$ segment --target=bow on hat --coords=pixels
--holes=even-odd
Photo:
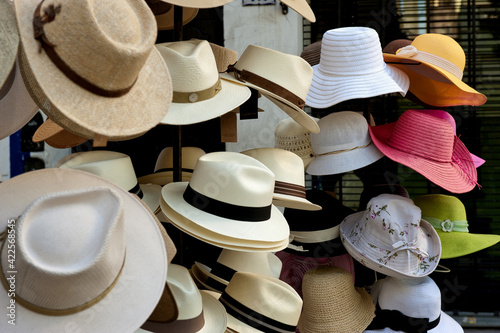
[[[402,331],[408,333],[424,333],[436,327],[440,321],[440,316],[430,323],[428,318],[417,318],[404,315],[403,313],[397,310],[381,309],[378,303],[375,312],[375,317],[366,330],[374,330],[383,329],[387,327],[395,331]]]

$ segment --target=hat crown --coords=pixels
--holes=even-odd
[[[195,318],[201,314],[203,308],[202,297],[187,269],[181,265],[171,264],[168,266],[167,281],[172,291],[179,310],[179,314],[177,320],[183,320]]]
[[[381,43],[377,32],[373,29],[365,27],[343,27],[329,30],[323,34],[321,49],[320,61],[318,67],[319,71],[325,74],[342,75],[365,75],[382,71],[387,67],[383,59]]]
[[[456,197],[450,195],[438,194],[426,194],[418,197],[414,199],[414,203],[421,209],[423,218],[430,217],[441,220],[460,221],[467,221],[466,209],[463,203]]]
[[[422,34],[416,37],[411,44],[414,47],[419,51],[426,52],[440,57],[451,62],[463,71],[465,67],[466,57],[462,47],[452,38],[445,35],[433,33],[426,34]]]
[[[155,43],[157,32],[153,14],[144,1],[120,1],[119,5],[114,1],[78,0],[70,1],[44,0],[40,12],[41,16],[51,6],[60,7],[60,12],[56,14],[54,20],[45,24],[43,28],[48,41],[53,44],[58,56],[78,75],[98,87],[107,90],[116,90],[125,89],[133,85],[150,54]]]
[[[182,147],[182,160],[181,164],[182,168],[194,170],[198,158],[205,154],[203,150],[197,147]],[[154,172],[163,169],[173,168],[173,147],[165,147],[160,153],[156,161]]]
[[[310,140],[310,132],[291,118],[286,118],[279,121],[275,129],[275,148],[291,151],[303,159],[312,157],[313,152]]]
[[[252,252],[223,249],[218,257],[217,262],[234,270],[237,271],[251,272],[268,276],[279,278],[282,267],[282,262],[274,253],[268,252]]]

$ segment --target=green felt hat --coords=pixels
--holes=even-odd
[[[465,207],[459,199],[453,196],[440,194],[430,194],[420,196],[414,199],[414,203],[422,210],[422,218],[430,223],[436,230],[441,240],[442,250],[441,258],[445,259],[463,256],[476,252],[494,245],[500,241],[500,235],[492,234],[477,234],[469,233]]]

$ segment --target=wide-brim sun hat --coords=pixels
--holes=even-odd
[[[169,1],[155,0],[146,0],[146,2],[152,11],[155,17],[157,25],[158,30],[170,30],[174,29],[174,6]],[[182,24],[183,26],[192,21],[197,15],[199,11],[198,8],[182,7]]]
[[[384,63],[379,36],[375,30],[367,27],[345,27],[329,30],[323,34],[322,40],[320,61],[318,65],[313,66],[313,76],[311,85],[305,101],[308,106],[315,108],[326,108],[347,100],[372,97],[392,93],[399,93],[404,97],[410,84],[408,77],[403,71]]]
[[[176,42],[155,44],[168,67],[173,83],[173,99],[169,111],[161,121],[162,124],[179,125],[185,125],[203,122],[218,117],[235,109],[245,102],[251,95],[250,89],[242,85],[220,79],[214,54],[207,40],[190,40]]]
[[[385,156],[414,170],[438,186],[454,193],[464,193],[473,189],[477,184],[477,172],[470,153],[466,147],[455,134],[452,125],[446,120],[414,110],[407,110],[395,122],[382,125],[369,127],[372,140],[377,147]]]
[[[39,142],[44,141],[52,147],[57,148],[71,148],[81,144],[89,140],[88,139],[74,134],[66,130],[48,118],[47,118],[45,122],[36,130],[32,138],[33,142]]]
[[[382,194],[371,199],[366,210],[352,214],[346,217],[340,225],[341,239],[345,247],[352,257],[363,265],[379,273],[400,278],[414,278],[428,275],[436,269],[441,255],[441,243],[435,229],[426,221],[421,218],[421,211],[410,199],[394,194]]]
[[[487,99],[485,95],[477,91],[462,81],[466,60],[465,53],[459,43],[449,36],[433,33],[418,35],[410,44],[398,50],[396,54],[384,53],[384,60],[403,71],[410,77],[410,90],[415,96],[426,104],[441,107],[464,105],[478,106],[484,104]]]
[[[49,330],[64,331],[68,326],[88,332],[132,332],[141,326],[155,307],[164,289],[167,273],[167,255],[164,242],[155,218],[141,202],[115,184],[92,174],[77,170],[55,169],[44,169],[22,174],[0,184],[0,192],[5,193],[1,205],[2,229],[9,223],[22,224],[24,236],[19,233],[16,244],[16,315],[23,321],[16,321],[16,328],[24,332],[37,332]],[[72,221],[78,221],[78,214],[94,210],[98,206],[107,210],[112,209],[101,200],[104,192],[112,192],[119,198],[124,246],[121,273],[107,291],[100,290],[100,295],[92,302],[90,294],[96,294],[99,278],[94,274],[92,280],[92,288],[84,290],[85,285],[89,285],[90,278],[84,279],[86,269],[78,270],[78,264],[87,263],[99,253],[98,237],[92,234],[89,228],[83,224],[72,225]],[[26,269],[26,261],[22,260],[29,240],[36,240],[39,247],[29,265],[38,265],[45,260],[44,268],[50,264],[51,269],[44,270]],[[45,232],[33,228],[47,228],[57,220],[57,234],[67,234],[75,236],[64,239],[67,244],[59,240],[47,245],[44,237],[39,236]],[[95,210],[93,217],[84,222],[89,223],[104,219],[107,223],[96,225],[96,230],[105,228],[104,224],[112,224]],[[81,274],[74,271],[83,272],[81,283],[64,286],[63,282]],[[38,220],[38,224],[26,224],[28,212],[38,207],[39,214],[29,214]],[[94,204],[85,207],[81,200],[72,200],[83,195]],[[116,227],[111,234],[115,241],[105,244],[115,244],[120,237]],[[11,325],[5,320],[0,325],[2,331],[10,331]],[[4,277],[7,260],[7,247],[3,246]],[[9,297],[7,292],[0,294],[3,303],[7,304]],[[56,309],[68,313],[65,315],[48,315]],[[74,253],[69,261],[61,262],[68,253]],[[51,209],[40,210],[41,204],[51,205]],[[60,282],[56,282],[48,276],[59,276]],[[23,299],[31,304],[28,309],[22,303]],[[111,261],[105,267],[110,270]],[[76,235],[74,229],[82,231]],[[54,216],[58,210],[62,214]],[[128,310],[137,307],[134,312]],[[88,249],[95,249],[94,254]],[[36,280],[29,283],[35,276]],[[144,288],[143,282],[149,287]],[[88,321],[90,315],[93,321]]]
[[[100,137],[109,140],[122,140],[139,136],[157,125],[168,111],[172,97],[172,83],[167,67],[160,54],[154,47],[157,31],[153,14],[144,1],[126,2],[107,1],[94,9],[90,1],[67,1],[63,4],[48,0],[41,3],[37,0],[21,1],[15,0],[16,13],[21,42],[32,77],[30,83],[36,87],[29,94],[39,94],[34,99],[38,106],[46,105],[42,110],[55,122],[72,133],[88,138]],[[120,25],[120,29],[115,28],[117,22],[137,22],[137,24]],[[35,39],[34,22],[36,22],[39,39]]]

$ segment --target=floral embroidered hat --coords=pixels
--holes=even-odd
[[[426,221],[421,219],[421,209],[414,204],[412,200],[395,194],[382,194],[371,199],[368,203],[367,209],[347,216],[340,225],[341,240],[352,257],[363,265],[373,270],[386,275],[400,278],[419,277],[428,275],[434,271],[438,264],[441,254],[441,245],[439,237],[433,227]]]

